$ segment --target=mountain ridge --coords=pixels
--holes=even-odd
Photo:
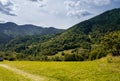
[[[116,8],[118,9],[113,9],[105,12],[88,20],[81,22],[73,26],[67,30],[62,33],[58,36],[46,42],[42,43],[42,45],[40,44],[41,45],[35,48],[39,49],[37,50],[42,49],[40,48],[45,49],[44,52],[46,49],[47,47],[47,50],[50,50],[44,53],[45,54],[49,54],[47,55],[58,53],[56,52],[64,50],[73,49],[79,47],[81,47],[85,49],[89,49],[91,48],[91,44],[98,43],[100,42],[100,38],[104,35],[110,32],[116,31],[120,30],[120,8]],[[37,52],[41,52],[43,55],[43,52],[39,51]],[[39,47],[41,46],[41,48]]]
[[[61,29],[59,29],[53,28],[49,27],[51,28],[46,28],[39,26],[32,25],[32,24],[18,25],[15,23],[11,22],[8,22],[4,23],[0,23],[0,33],[2,36],[1,35],[0,40],[4,40],[3,37],[4,35],[6,39],[8,36],[8,38],[12,38],[26,36],[38,35],[43,34],[50,34],[59,33],[65,30]],[[2,44],[2,41],[1,42]]]
[[[70,60],[75,61],[79,61],[88,60],[90,57],[90,60],[92,60],[96,58],[100,58],[107,55],[107,53],[109,53],[115,55],[119,55],[119,52],[120,47],[118,41],[119,43],[120,25],[120,8],[116,9],[115,9],[107,11],[99,15],[85,21],[79,23],[66,30],[61,33],[55,35],[49,36],[51,35],[45,36],[40,36],[34,37],[32,36],[27,38],[21,38],[14,41],[14,40],[4,47],[7,49],[5,51],[9,50],[10,51],[17,53],[18,53],[18,57],[24,59],[24,58],[28,59],[43,60],[59,60],[68,61]],[[56,56],[51,58],[48,58],[55,55],[59,52],[61,52],[61,56],[60,57]],[[65,54],[64,51],[65,50],[71,50],[71,53],[69,53]],[[113,37],[112,39],[109,37]],[[111,42],[112,46],[109,45],[111,45]],[[108,47],[112,47],[110,48]],[[118,54],[116,54],[117,52]],[[109,50],[106,50],[107,49]]]

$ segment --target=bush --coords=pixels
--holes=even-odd
[[[83,61],[84,59],[84,57],[82,55],[78,54],[65,54],[64,60],[67,61]]]
[[[109,63],[113,63],[113,59],[112,55],[108,55],[107,58],[107,62]]]

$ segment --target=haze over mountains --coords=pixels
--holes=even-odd
[[[120,26],[120,8],[117,9],[115,9],[107,11],[95,17],[85,21],[79,23],[75,25],[61,33],[52,35],[50,35],[51,34],[50,32],[49,35],[48,35],[30,36],[24,37],[16,38],[12,40],[4,46],[1,48],[5,48],[1,51],[7,51],[16,53],[13,56],[15,55],[17,59],[23,59],[42,60],[81,60],[85,60],[91,58],[91,59],[100,58],[107,55],[109,53],[116,54],[116,53],[118,54],[120,48],[118,42],[120,38],[119,36]],[[18,31],[19,31],[19,35],[24,35],[22,34],[29,35],[38,34],[38,30],[41,31],[35,27],[34,28],[36,29],[33,30],[31,27],[28,30],[28,26],[22,27],[24,26],[21,26],[20,30],[15,30]],[[62,52],[61,56],[48,58],[48,56],[53,56],[57,54],[58,52]],[[113,43],[108,43],[110,42],[106,40],[110,40],[115,42],[112,46],[114,46],[114,47],[109,48],[110,46],[108,45]],[[64,50],[72,50],[71,53],[72,54],[64,54]],[[53,28],[53,30],[58,30],[56,31],[53,32],[55,33],[62,30],[59,30]],[[43,29],[40,33],[39,31],[40,35],[42,31],[43,34],[45,34],[49,32],[43,32]],[[111,39],[108,37],[112,36],[113,38]],[[14,24],[12,24],[12,26],[17,26]],[[114,41],[114,36],[116,40]],[[34,30],[37,31],[35,33]],[[24,31],[25,32],[20,32],[23,31]],[[11,34],[11,32],[8,33]],[[115,47],[114,45],[115,44],[116,44]],[[10,24],[12,23],[7,23]],[[12,34],[15,35],[17,34]],[[103,46],[106,45],[108,46]],[[11,54],[10,52],[9,54]],[[23,27],[23,30],[22,29]],[[29,31],[26,31],[27,30]]]

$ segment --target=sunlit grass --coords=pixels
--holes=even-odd
[[[24,77],[20,75],[15,74],[17,73],[13,73],[13,72],[8,70],[1,67],[0,68],[0,81],[32,81],[28,79],[27,79]]]
[[[50,78],[52,78],[48,81],[52,81],[52,79],[60,81],[120,81],[120,62],[116,62],[110,63],[107,62],[107,58],[102,58],[104,59],[94,61],[78,62],[40,62],[24,61],[20,61],[8,62],[4,62],[4,63],[17,68],[33,74],[38,74],[36,75],[44,76]],[[115,57],[114,59],[117,58],[115,59],[120,59],[120,57],[118,58]]]

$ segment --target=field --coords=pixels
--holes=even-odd
[[[12,61],[14,62],[5,61],[1,63],[0,64],[7,65],[5,66],[16,68],[18,69],[15,71],[13,71],[7,68],[0,67],[0,81],[115,81],[120,81],[120,57],[107,57],[99,60],[92,61],[78,62],[48,62],[24,61]],[[30,77],[25,77],[23,74],[24,73],[27,75],[25,76],[30,76],[34,77],[34,78],[30,79]],[[20,71],[19,70],[24,72],[21,74],[20,73],[16,73]],[[35,76],[36,78],[38,77],[43,79],[39,80],[41,79],[37,79],[35,80]]]
[[[30,79],[28,79],[20,75],[17,75],[13,72],[5,69],[1,67],[0,68],[0,81],[30,81]]]

